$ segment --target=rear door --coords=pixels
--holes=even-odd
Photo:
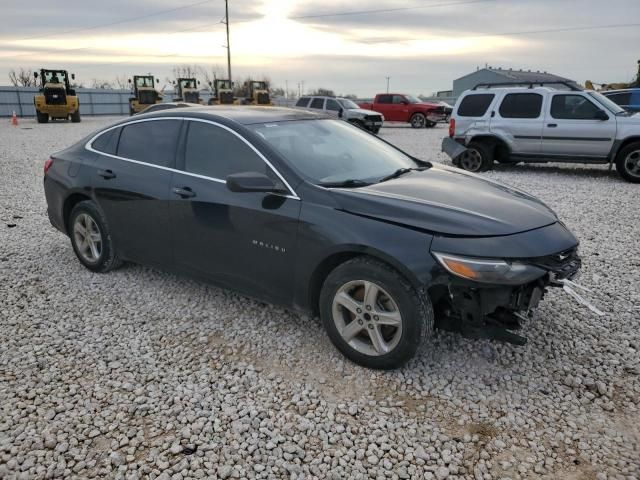
[[[289,303],[291,299],[297,230],[301,202],[296,196],[264,193],[238,193],[227,190],[225,178],[231,174],[251,171],[263,173],[283,184],[281,179],[261,154],[237,133],[225,126],[207,121],[186,120],[187,130],[184,149],[179,158],[178,171],[173,174],[172,187],[188,195],[173,194],[170,203],[171,230],[173,234],[176,265],[183,270],[212,280],[218,283],[276,303]]]
[[[544,124],[542,152],[551,155],[559,155],[602,158],[607,157],[613,144],[616,133],[616,120],[614,115],[607,113],[608,120],[603,120],[596,118],[596,112],[604,109],[595,103],[585,94],[579,93],[559,93],[552,94],[550,103]]]
[[[93,142],[98,149],[91,147],[98,154],[89,169],[94,178],[94,197],[107,217],[117,248],[126,259],[146,264],[170,265],[171,259],[168,213],[169,188],[182,119],[150,119],[130,123],[116,129],[109,139]]]
[[[541,140],[544,116],[543,111],[544,96],[533,92],[515,92],[505,94],[496,110],[492,111],[492,117],[490,123],[490,130],[505,139],[511,145],[512,153],[517,154],[539,154],[541,150]]]

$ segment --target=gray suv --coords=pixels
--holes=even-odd
[[[384,121],[383,115],[377,112],[360,108],[356,103],[349,99],[345,98],[325,96],[303,96],[296,102],[295,107],[316,110],[322,110],[327,113],[359,126],[373,133],[377,134],[382,126]]]
[[[474,88],[463,93],[456,103],[450,122],[449,137],[443,140],[443,149],[458,167],[475,172],[489,170],[496,159],[499,163],[535,162],[562,162],[604,164],[615,165],[618,172],[626,181],[640,183],[640,114],[629,113],[601,94],[591,90],[583,90],[572,84],[567,84],[564,90],[542,86],[491,88]]]

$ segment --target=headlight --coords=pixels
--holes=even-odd
[[[445,269],[454,275],[466,279],[477,282],[507,285],[518,285],[527,283],[536,279],[544,275],[546,271],[540,268],[530,265],[518,262],[510,262],[499,259],[485,259],[466,257],[435,252],[432,253],[435,257]]]

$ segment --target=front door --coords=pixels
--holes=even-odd
[[[90,165],[89,174],[95,176],[94,187],[94,197],[105,214],[114,238],[114,243],[125,259],[147,264],[167,265],[171,263],[171,240],[168,234],[169,221],[168,200],[171,176],[171,168],[174,164],[177,141],[182,123],[180,120],[147,120],[126,125],[117,131],[119,138],[115,155],[98,151],[96,157]]]
[[[552,96],[549,110],[545,119],[543,133],[543,153],[551,155],[562,155],[601,158],[607,157],[612,147],[616,134],[616,117],[610,113],[606,113],[607,119],[596,119],[597,112],[603,109],[589,99],[586,95],[578,93],[557,93]]]
[[[175,262],[178,267],[190,273],[205,277],[225,286],[277,303],[289,304],[292,298],[293,276],[300,201],[292,196],[260,193],[234,193],[227,189],[225,179],[230,174],[252,171],[278,177],[261,156],[240,136],[226,127],[209,122],[189,120],[185,141],[184,155],[179,164],[180,172],[174,172],[171,183],[173,194],[170,203],[171,230],[173,234]]]

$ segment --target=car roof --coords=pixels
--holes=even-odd
[[[567,93],[580,93],[580,91],[574,91],[566,89],[558,89],[540,86],[529,87],[527,86],[516,86],[514,87],[497,87],[485,88],[483,87],[470,89],[462,93],[465,95],[474,94],[499,93],[503,92],[518,93],[526,93],[530,92],[539,93],[550,93],[554,92]]]
[[[329,118],[333,118],[325,114],[293,108],[278,107],[270,106],[237,106],[216,105],[212,106],[195,106],[187,108],[171,109],[150,113],[143,116],[147,118],[169,116],[177,116],[208,119],[223,118],[245,125],[260,123],[300,120],[307,120]]]
[[[598,92],[604,95],[615,93],[639,92],[640,92],[640,87],[629,87],[631,88],[619,89],[602,91]]]

